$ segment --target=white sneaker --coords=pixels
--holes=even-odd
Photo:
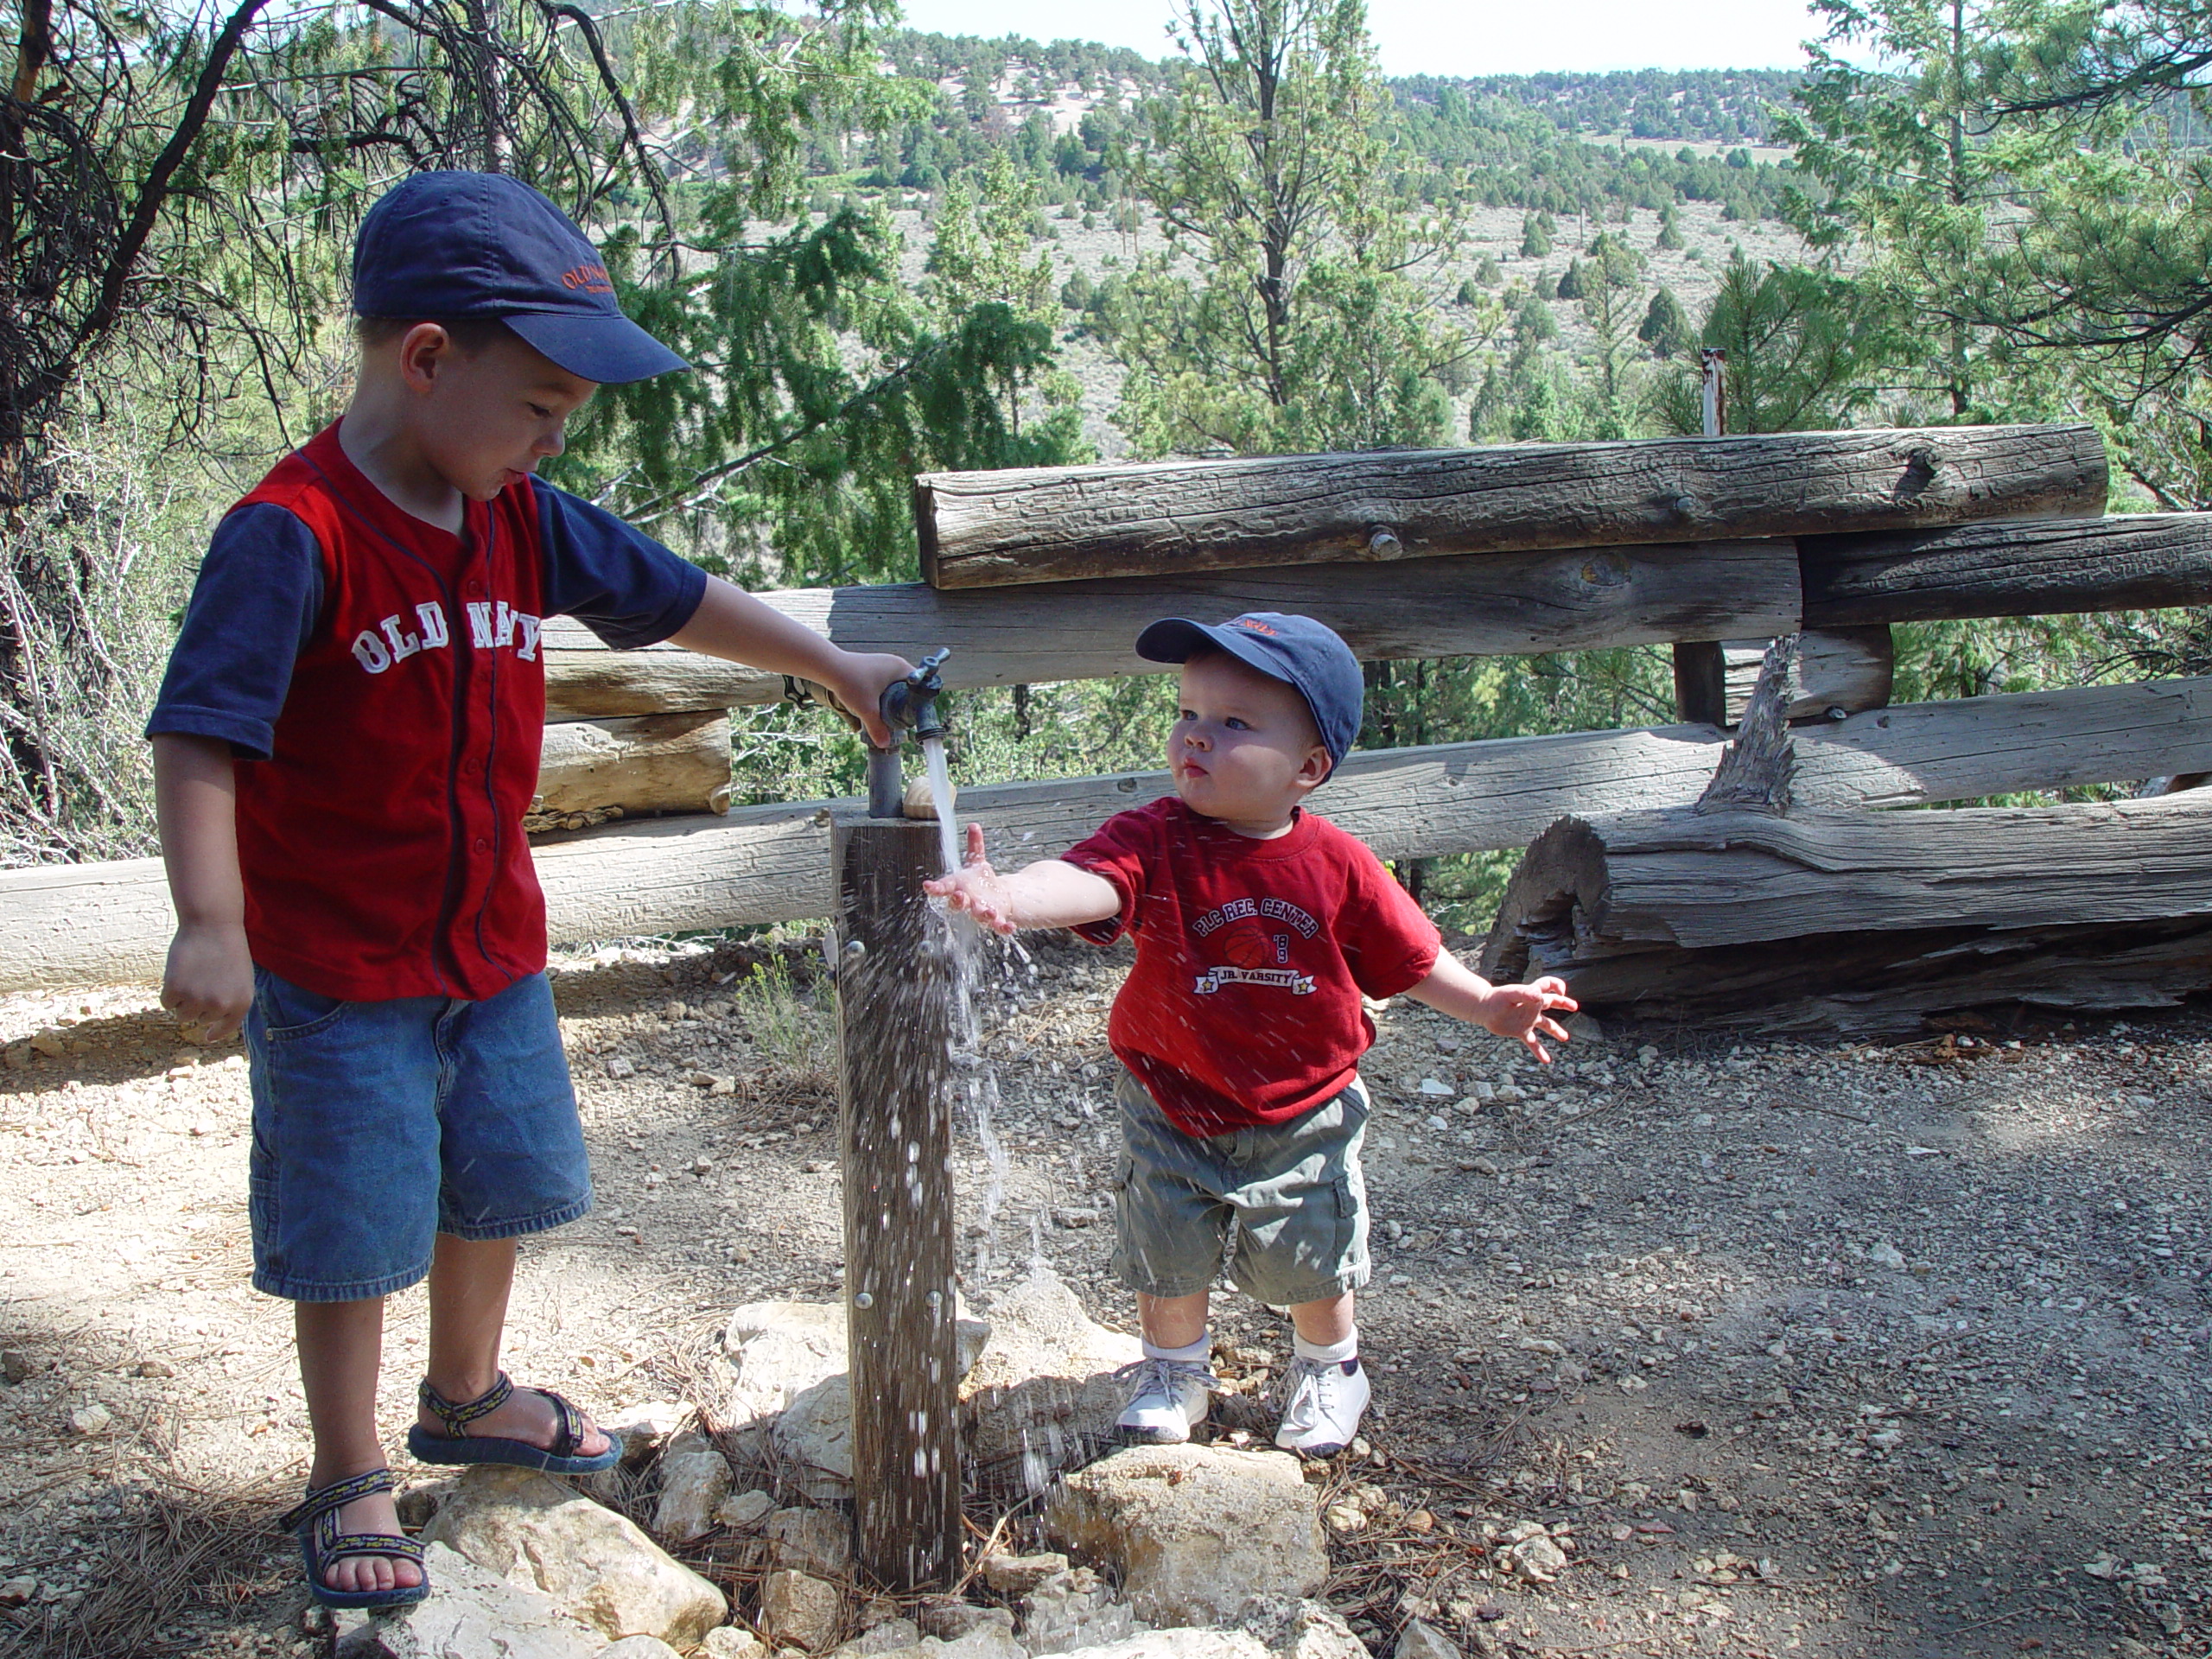
[[[1295,1357],[1285,1378],[1287,1402],[1274,1444],[1307,1457],[1327,1458],[1340,1452],[1353,1440],[1372,1392],[1357,1357],[1338,1363],[1314,1361]]]
[[[1218,1381],[1204,1363],[1148,1357],[1122,1369],[1116,1375],[1132,1379],[1131,1397],[1116,1423],[1123,1439],[1133,1443],[1173,1444],[1188,1441],[1192,1431],[1209,1414],[1209,1394],[1218,1387]]]

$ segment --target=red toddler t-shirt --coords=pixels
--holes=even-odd
[[[1064,858],[1111,881],[1122,899],[1118,918],[1075,930],[1101,945],[1132,932],[1137,960],[1111,1010],[1110,1046],[1180,1130],[1200,1137],[1290,1120],[1345,1088],[1376,1033],[1359,1001],[1400,995],[1429,975],[1442,944],[1438,930],[1362,842],[1302,810],[1287,834],[1268,840],[1241,836],[1170,798],[1115,816]]]

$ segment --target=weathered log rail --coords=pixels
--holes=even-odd
[[[946,588],[1363,559],[1387,561],[1455,552],[1493,552],[1929,527],[1975,520],[2094,516],[2104,512],[2109,473],[2101,440],[2093,427],[2074,424],[1777,434],[1754,436],[1402,451],[924,475],[915,485],[924,578]]]
[[[2212,678],[2063,690],[1887,708],[1799,730],[1796,792],[1808,805],[1839,810],[1908,806],[2212,769]],[[1514,739],[1355,753],[1316,799],[1317,809],[1391,859],[1522,847],[1562,816],[1687,806],[1709,779],[1726,734],[1707,725]],[[800,919],[830,913],[830,823],[862,808],[849,799],[741,807],[719,817],[681,817],[608,827],[541,842],[536,855],[556,944]],[[159,860],[0,872],[0,913],[8,945],[0,957],[0,991],[157,976],[173,923]],[[1166,773],[1154,772],[963,790],[962,816],[985,825],[996,848],[1041,856],[1087,834],[1106,815],[1168,793]]]
[[[1159,671],[1132,651],[1140,626],[1161,614],[1294,609],[1330,622],[1369,660],[1674,645],[1682,725],[1355,755],[1316,804],[1392,858],[1523,846],[1561,816],[1668,810],[1694,800],[1745,702],[1765,638],[1802,632],[1786,710],[1798,727],[1798,800],[1814,810],[1859,810],[2212,772],[2212,682],[2192,680],[1890,708],[1891,623],[2195,603],[2212,587],[2212,513],[2102,519],[2104,458],[2087,427],[1821,434],[942,476],[919,480],[924,540],[939,582],[768,592],[765,601],[848,648],[906,652],[950,644],[949,684],[970,688]],[[544,630],[550,715],[537,823],[573,824],[619,811],[632,821],[541,842],[537,854],[556,942],[643,935],[827,914],[830,824],[857,804],[819,801],[711,813],[728,795],[728,711],[785,697],[782,678],[665,647],[617,652],[557,619]],[[157,863],[0,873],[0,990],[156,974],[171,921]],[[1065,846],[1113,810],[1166,792],[1164,773],[971,788],[962,807],[1014,849]]]

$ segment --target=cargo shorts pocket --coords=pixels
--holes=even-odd
[[[254,969],[255,1000],[264,1039],[274,1045],[312,1035],[331,1027],[342,1019],[350,1005],[346,1001],[308,990],[258,967]]]

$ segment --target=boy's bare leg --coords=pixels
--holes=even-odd
[[[308,1484],[317,1487],[384,1466],[389,1461],[377,1435],[376,1408],[384,1306],[381,1298],[343,1302],[296,1304],[296,1332],[303,1389],[315,1445]],[[324,1567],[327,1587],[344,1592],[410,1587],[422,1583],[421,1571],[411,1563],[371,1556],[340,1556]],[[379,1492],[357,1500],[337,1512],[339,1532],[398,1535],[401,1531],[391,1494]]]
[[[1314,1346],[1332,1347],[1352,1335],[1355,1326],[1353,1293],[1348,1291],[1334,1297],[1294,1305],[1288,1311],[1298,1335]]]
[[[437,1237],[428,1285],[429,1305],[429,1348],[426,1375],[432,1389],[457,1405],[480,1398],[496,1384],[505,1319],[518,1258],[516,1240],[471,1241],[441,1233]],[[558,1432],[557,1414],[548,1399],[525,1387],[519,1387],[499,1409],[469,1424],[472,1435],[518,1440],[549,1447]],[[591,1457],[604,1450],[608,1442],[596,1426],[588,1427],[576,1454]],[[423,1408],[417,1417],[426,1433],[442,1436],[448,1432],[435,1415]]]
[[[1209,1293],[1205,1291],[1179,1298],[1157,1298],[1139,1292],[1138,1299],[1141,1328],[1145,1339],[1157,1348],[1184,1349],[1206,1336]]]

